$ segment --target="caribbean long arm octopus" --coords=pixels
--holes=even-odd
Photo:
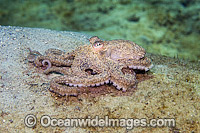
[[[45,52],[45,55],[41,55],[39,52],[30,50],[30,54],[27,59],[38,67],[45,69],[43,73],[48,74],[54,72],[62,74],[62,76],[59,76],[52,79],[50,83],[50,90],[62,96],[76,96],[81,93],[85,92],[87,87],[93,87],[103,85],[108,83],[113,85],[119,90],[126,91],[134,88],[137,82],[136,77],[134,72],[130,73],[121,70],[125,68],[132,69],[137,69],[147,71],[153,66],[150,59],[144,56],[146,55],[145,49],[134,43],[130,41],[126,40],[120,40],[102,41],[96,36],[90,38],[90,45],[84,45],[77,48],[73,51],[68,53],[65,53],[59,50],[54,49],[50,49]]]

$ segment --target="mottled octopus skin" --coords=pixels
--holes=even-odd
[[[30,52],[30,56],[33,57],[33,53],[37,53],[34,59],[30,60],[38,67],[42,67],[46,66],[45,74],[49,74],[51,72],[56,72],[64,75],[53,78],[50,84],[50,90],[60,95],[75,96],[86,91],[87,91],[87,87],[91,87],[103,85],[109,83],[113,85],[119,90],[126,91],[134,88],[137,82],[136,78],[135,73],[123,73],[121,69],[126,68],[137,69],[147,71],[153,66],[150,59],[144,56],[146,53],[144,49],[138,45],[130,41],[124,40],[119,40],[103,41],[95,36],[90,38],[90,45],[84,45],[77,48],[73,51],[68,53],[65,53],[59,50],[54,49],[50,49],[45,52],[45,55],[38,54],[37,52]]]

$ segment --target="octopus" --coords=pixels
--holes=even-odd
[[[107,84],[113,85],[117,89],[125,92],[130,89],[134,89],[137,83],[136,75],[134,70],[141,70],[145,72],[151,69],[153,65],[152,65],[151,61],[146,55],[145,49],[133,42],[126,40],[117,40],[103,41],[96,36],[89,38],[90,45],[83,45],[78,47],[74,50],[70,52],[64,52],[60,50],[56,49],[48,49],[43,55],[36,51],[29,49],[30,53],[28,57],[29,62],[32,62],[37,67],[44,69],[44,74],[57,73],[61,75],[53,78],[50,82],[50,90],[62,96],[76,96],[87,91],[87,88],[90,88],[100,86]]]

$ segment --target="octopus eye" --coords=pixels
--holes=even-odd
[[[103,45],[101,42],[97,42],[92,46],[97,47],[102,47]]]
[[[103,42],[95,42],[93,45],[93,47],[95,50],[96,51],[100,50],[103,46]]]

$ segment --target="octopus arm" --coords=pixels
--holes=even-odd
[[[84,89],[80,89],[80,88],[85,87],[90,87],[99,86],[109,82],[109,78],[110,78],[106,71],[105,73],[103,73],[96,75],[70,75],[72,74],[57,77],[52,80],[50,84],[51,90],[52,90],[57,93],[63,95],[78,95],[80,93],[84,93],[79,91],[84,91]]]
[[[110,73],[111,75],[110,82],[113,83],[113,84],[118,90],[127,91],[127,89],[130,89],[135,88],[136,82],[137,82],[136,78],[135,73],[131,72],[133,73],[124,73],[122,72],[123,66],[113,66]]]
[[[59,58],[46,56],[38,56],[35,60],[35,62],[34,60],[35,65],[40,67],[43,66],[42,61],[45,60],[49,60],[50,63],[54,66],[71,66],[73,61],[71,60],[64,60]]]
[[[52,72],[58,73],[63,75],[67,75],[71,74],[71,69],[69,68],[62,67],[58,67],[52,66],[54,67],[49,68],[44,71],[44,74],[48,74]]]

